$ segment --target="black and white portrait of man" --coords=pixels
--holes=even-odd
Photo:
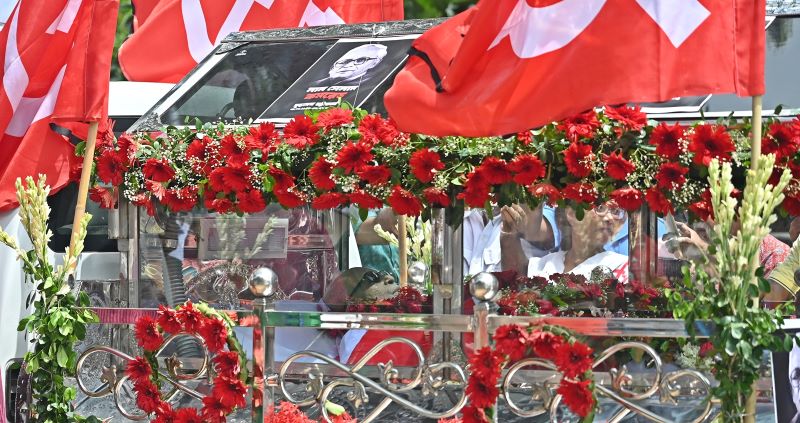
[[[772,354],[773,370],[773,382],[776,418],[776,422],[781,423],[800,423],[800,346],[794,345],[791,351],[787,352],[775,352]],[[796,333],[795,329],[787,332]]]
[[[321,80],[317,81],[318,85],[333,85],[366,82],[374,76],[371,70],[378,66],[387,54],[387,46],[383,44],[366,44],[351,49],[335,61],[331,66],[328,72],[328,77]]]

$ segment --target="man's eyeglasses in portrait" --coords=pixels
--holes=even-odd
[[[378,59],[374,57],[360,57],[358,58],[348,59],[336,61],[333,65],[333,67],[338,68],[348,67],[353,66],[359,66],[371,61]]]

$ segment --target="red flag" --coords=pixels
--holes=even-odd
[[[121,46],[118,57],[122,71],[129,81],[177,82],[193,68],[229,33],[238,31],[368,22],[403,19],[403,0],[161,0],[152,11],[143,25]]]
[[[146,21],[150,14],[154,9],[159,2],[159,0],[133,0],[132,2],[134,9],[134,30],[138,30],[139,27]]]
[[[111,50],[115,31],[118,0],[21,0],[0,34],[0,57],[4,58],[0,91],[0,202],[0,210],[6,210],[17,206],[14,184],[16,178],[45,173],[54,193],[69,181],[70,166],[74,160],[73,145],[64,137],[51,129],[51,122],[57,117],[64,121],[105,120]]]
[[[467,16],[457,16],[422,35],[413,45],[416,50],[384,98],[387,110],[400,129],[411,132],[438,135],[486,136],[515,133],[570,116],[599,105],[624,103],[665,101],[674,97],[719,93],[735,93],[744,97],[764,93],[765,0],[563,0],[559,1],[505,0],[483,0],[470,12],[469,29],[458,46]]]

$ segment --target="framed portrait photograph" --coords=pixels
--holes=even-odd
[[[775,406],[776,423],[800,423],[800,347],[796,343],[790,352],[772,352],[772,359],[773,394]],[[800,319],[789,319],[784,323],[785,333],[796,335],[800,332]]]

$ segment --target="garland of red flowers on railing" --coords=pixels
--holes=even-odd
[[[488,423],[492,421],[496,401],[500,394],[497,384],[502,374],[502,369],[507,365],[529,357],[536,357],[553,362],[563,377],[556,392],[562,396],[563,402],[573,413],[579,416],[585,421],[591,421],[596,407],[596,400],[593,393],[594,385],[592,370],[593,360],[593,350],[585,344],[577,340],[565,330],[555,327],[525,327],[517,325],[506,325],[498,328],[493,337],[495,347],[484,347],[474,352],[469,358],[470,374],[466,391],[469,398],[468,405],[462,411],[463,423]]]
[[[636,210],[645,203],[659,215],[686,209],[704,220],[711,214],[706,170],[712,158],[733,162],[742,173],[749,165],[750,124],[732,119],[686,125],[648,122],[646,115],[637,108],[622,106],[589,112],[531,131],[503,138],[430,137],[400,133],[389,121],[364,111],[339,108],[297,116],[279,133],[271,123],[249,127],[205,124],[194,128],[168,128],[156,137],[145,133],[100,138],[91,198],[105,207],[113,207],[119,194],[152,213],[156,200],[174,212],[188,211],[199,205],[216,212],[257,213],[274,201],[288,208],[309,204],[316,209],[328,209],[352,204],[364,210],[390,206],[399,214],[419,215],[430,206],[460,207],[459,198],[470,207],[484,207],[488,204],[556,202],[583,210],[613,198],[625,210]],[[800,118],[790,122],[767,119],[765,125],[761,151],[777,155],[777,175],[788,167],[796,177],[786,190],[783,209],[791,215],[800,215]]]
[[[410,313],[417,314],[431,311],[432,303],[432,299],[410,286],[406,286],[400,288],[394,297],[387,299],[383,299],[349,300],[346,309],[347,312],[374,313]]]
[[[139,356],[128,363],[126,373],[133,383],[137,407],[149,415],[155,415],[153,422],[193,423],[197,422],[226,423],[226,417],[237,407],[246,407],[247,379],[246,358],[232,330],[232,322],[224,315],[202,304],[195,305],[188,301],[174,310],[160,306],[156,320],[149,316],[144,316],[138,319],[135,325],[135,337],[144,350],[143,356]],[[159,384],[158,362],[155,354],[165,341],[164,335],[194,335],[200,337],[208,350],[213,356],[212,362],[215,375],[211,394],[202,399],[203,407],[199,412],[194,408],[173,409],[171,405],[162,399]]]

